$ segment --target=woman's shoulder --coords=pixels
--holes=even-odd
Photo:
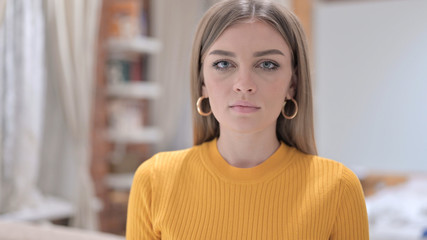
[[[323,165],[325,169],[331,169],[335,170],[331,172],[338,174],[340,175],[341,180],[347,183],[348,182],[359,182],[359,180],[356,174],[348,167],[344,164],[338,161],[318,156],[316,156],[313,161],[318,162],[319,165]]]
[[[136,171],[134,177],[132,187],[135,191],[148,192],[153,192],[153,197],[160,196],[165,196],[172,191],[178,179],[181,179],[187,175],[191,170],[194,171],[194,166],[197,166],[199,154],[198,155],[199,147],[195,146],[187,149],[174,151],[160,152],[156,154],[141,164]]]
[[[170,171],[176,171],[184,165],[190,160],[198,156],[197,153],[199,150],[199,146],[194,146],[189,148],[180,150],[170,151],[166,151],[157,153],[150,158],[143,162],[138,168],[135,175],[145,174],[143,175],[163,174],[167,174],[172,172]]]
[[[305,170],[312,174],[314,174],[319,177],[326,177],[332,180],[333,179],[341,184],[346,185],[360,185],[359,179],[355,173],[348,167],[342,163],[338,161],[316,155],[312,155],[301,153],[300,152],[298,161],[294,161],[297,163],[297,167]]]

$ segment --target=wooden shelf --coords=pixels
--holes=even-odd
[[[155,127],[143,127],[139,129],[132,129],[128,131],[118,131],[113,129],[109,129],[107,134],[109,140],[117,143],[138,144],[154,144],[160,142],[162,139],[162,135],[161,130]]]
[[[107,94],[110,96],[125,98],[148,99],[155,99],[159,97],[161,93],[161,89],[159,85],[154,83],[148,82],[129,82],[127,83],[123,83],[109,84],[107,87]]]
[[[113,38],[109,39],[107,43],[109,49],[111,54],[125,52],[137,53],[154,54],[160,51],[162,47],[161,42],[154,38],[139,36],[141,37],[130,38],[132,39]]]
[[[150,81],[146,81],[152,70],[149,66],[152,56],[162,51],[162,45],[159,39],[151,37],[151,22],[150,7],[152,0],[134,0],[128,1],[104,0],[103,3],[98,46],[97,81],[97,96],[95,100],[93,127],[93,142],[92,173],[98,198],[102,201],[103,207],[99,213],[100,230],[117,234],[124,234],[126,223],[126,205],[116,203],[112,193],[118,192],[127,196],[131,185],[133,170],[138,164],[153,154],[153,146],[162,140],[162,132],[153,126],[144,126],[149,122],[152,106],[152,100],[161,97],[161,85]],[[141,25],[141,32],[148,36],[124,37],[118,36],[130,36],[125,28],[134,27],[132,18]],[[132,121],[130,117],[134,117],[139,115],[142,121]],[[117,119],[130,121],[118,123]],[[127,17],[126,23],[118,22]],[[117,176],[115,172],[127,172]],[[146,18],[141,23],[143,13]],[[126,113],[133,114],[127,117]],[[128,150],[133,152],[129,155]]]
[[[115,174],[108,174],[106,178],[107,183],[106,181],[107,186],[115,190],[128,191],[130,190],[133,179],[133,177],[134,173],[117,173]]]

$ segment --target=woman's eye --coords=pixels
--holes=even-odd
[[[262,62],[259,66],[261,68],[267,70],[275,70],[277,69],[279,65],[271,61],[266,61]]]
[[[215,68],[215,69],[220,70],[225,70],[231,67],[232,67],[231,63],[227,61],[222,60],[222,61],[215,62],[213,65]]]

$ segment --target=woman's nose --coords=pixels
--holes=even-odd
[[[249,71],[242,71],[238,73],[237,79],[233,87],[235,92],[240,93],[255,93],[256,91],[256,85],[253,79],[252,73]]]

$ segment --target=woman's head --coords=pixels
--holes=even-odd
[[[307,56],[307,46],[304,33],[300,24],[296,17],[290,12],[283,7],[273,2],[256,0],[227,0],[216,4],[209,10],[202,19],[197,30],[193,48],[191,68],[192,98],[195,107],[197,99],[203,95],[205,91],[205,75],[203,71],[204,61],[209,50],[212,46],[225,31],[233,26],[246,22],[261,22],[277,32],[282,37],[288,48],[290,57],[289,64],[292,69],[290,76],[293,90],[292,95],[298,104],[299,110],[297,116],[292,120],[285,119],[280,113],[277,119],[276,128],[276,134],[278,139],[307,153],[316,154],[316,150],[314,139],[312,100],[310,72]],[[194,108],[193,112],[194,124],[194,143],[199,144],[219,136],[220,131],[218,121],[212,114],[208,116],[200,116]],[[209,101],[202,101],[202,108],[205,112],[210,110]]]

